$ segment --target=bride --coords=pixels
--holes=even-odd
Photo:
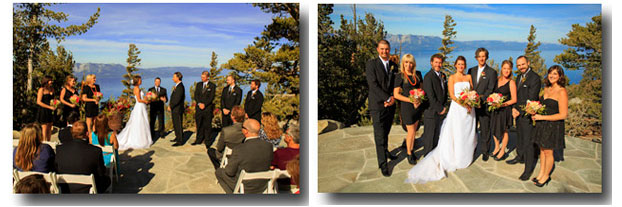
[[[119,150],[134,149],[140,149],[147,148],[153,143],[151,136],[147,111],[146,106],[149,102],[141,98],[144,96],[144,95],[139,86],[141,85],[142,81],[141,76],[134,76],[132,81],[133,85],[133,92],[136,102],[135,106],[131,112],[130,117],[124,129],[118,134],[117,138],[119,145]]]
[[[447,115],[442,124],[437,147],[433,150],[408,172],[408,177],[405,182],[416,183],[424,183],[431,181],[439,180],[446,177],[446,172],[451,172],[459,169],[468,167],[472,161],[474,151],[477,143],[476,134],[476,123],[475,112],[470,107],[461,105],[456,102],[458,94],[464,90],[473,88],[472,85],[471,76],[464,74],[466,66],[466,60],[463,56],[459,56],[455,63],[456,73],[449,77],[448,86],[449,91],[452,101]]]

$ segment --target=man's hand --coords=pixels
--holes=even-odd
[[[443,109],[439,114],[440,115],[444,115],[446,113],[447,109],[445,106]]]
[[[395,100],[393,96],[392,96],[388,99],[390,99],[389,102],[384,102],[384,107],[388,107],[393,105],[395,102]]]
[[[166,98],[164,97],[160,97],[160,100],[164,102],[166,102]]]
[[[201,110],[203,110],[205,108],[205,104],[203,103],[199,103],[198,105]]]
[[[167,108],[168,111],[171,111],[171,109],[169,105]]]
[[[223,113],[226,115],[228,115],[230,111],[231,110],[225,109],[223,109]]]
[[[513,118],[517,118],[520,114],[520,113],[517,109],[513,108],[512,109],[512,114]]]

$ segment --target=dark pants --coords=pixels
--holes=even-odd
[[[221,112],[222,117],[221,121],[222,119],[222,128],[227,127],[225,126],[229,126],[233,124],[232,120],[230,116],[231,115],[231,111],[229,111],[229,114],[225,115],[223,110],[223,112]],[[232,110],[230,109],[229,109],[227,110]]]
[[[444,116],[438,115],[430,115],[430,113],[426,113],[424,116],[424,133],[422,134],[424,145],[424,150],[423,148],[424,156],[427,156],[429,152],[431,152],[437,145],[439,140],[441,125],[443,117]]]
[[[477,121],[479,124],[479,128],[480,132],[478,138],[477,148],[479,152],[480,153],[484,155],[488,155],[491,142],[490,144],[491,139],[490,122],[490,114],[486,111],[487,107],[483,106],[480,108],[476,108],[476,117]]]
[[[524,161],[525,165],[524,173],[531,175],[534,169],[537,159],[538,153],[536,153],[537,146],[531,141],[535,127],[532,125],[532,121],[530,116],[525,117],[521,115],[522,116],[517,117],[516,123],[517,127],[517,146],[516,150],[517,152],[517,156],[520,160]]]
[[[232,194],[235,187],[237,181],[237,177],[231,177],[227,175],[226,176],[225,169],[223,168],[219,168],[215,170],[215,175],[218,181],[218,182],[224,191],[228,194]]]
[[[386,162],[388,150],[388,138],[393,120],[395,111],[395,107],[394,106],[388,107],[382,110],[375,110],[369,111],[372,119],[374,132],[374,139],[375,143],[378,162],[379,167],[385,166],[387,162]]]
[[[215,169],[218,169],[220,165],[221,159],[218,158],[216,151],[216,149],[212,148],[208,148],[208,149],[207,153]]]
[[[159,107],[155,107],[151,106],[154,108],[150,108],[149,119],[150,128],[152,135],[154,135],[155,129],[155,123],[156,119],[158,119],[159,127],[158,132],[159,130],[159,135],[162,136],[164,131],[164,108],[163,106]]]
[[[214,141],[214,140],[211,135],[212,129],[212,122],[213,116],[211,112],[211,107],[207,107],[204,111],[196,114],[195,117],[197,130],[197,134],[196,138],[195,143],[205,143],[208,148],[211,146]]]
[[[174,128],[175,139],[176,143],[181,144],[183,141],[183,111],[184,113],[183,106],[181,107],[176,107],[171,110],[171,115]]]

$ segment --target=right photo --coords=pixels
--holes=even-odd
[[[318,4],[318,192],[323,193],[602,193],[602,49],[601,4]]]

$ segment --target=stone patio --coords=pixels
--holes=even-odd
[[[450,193],[538,193],[542,192],[557,193],[602,193],[601,144],[573,137],[566,137],[565,161],[557,162],[549,184],[542,188],[538,188],[530,181],[522,181],[518,179],[523,170],[523,164],[510,165],[502,161],[495,161],[491,158],[486,163],[479,157],[470,167],[452,172],[444,179],[423,184],[416,184],[404,183],[408,171],[412,166],[405,160],[406,153],[396,149],[401,145],[406,133],[400,126],[394,125],[389,136],[389,147],[393,154],[398,154],[399,158],[389,163],[391,173],[391,177],[384,177],[378,168],[373,138],[373,130],[371,126],[340,129],[319,135],[318,140],[318,180],[318,188],[320,193],[387,193],[435,192]],[[513,149],[516,137],[515,133],[511,132],[508,147],[512,150],[508,157],[510,159],[516,155]],[[421,143],[416,141],[417,157],[421,157]],[[422,126],[415,137],[420,137],[423,130]],[[536,176],[539,169],[539,163],[532,176]]]

